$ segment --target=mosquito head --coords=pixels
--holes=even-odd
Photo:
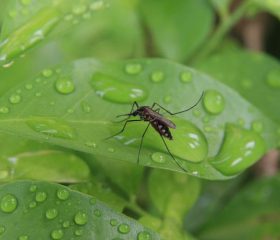
[[[140,107],[133,112],[132,113],[131,115],[134,116],[138,116],[136,115],[141,116],[142,116],[145,109],[145,107]]]

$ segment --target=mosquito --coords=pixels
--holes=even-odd
[[[201,100],[204,94],[203,91],[201,95],[196,103],[187,109],[177,112],[173,113],[168,110],[157,103],[153,103],[151,107],[149,106],[141,106],[135,101],[133,102],[130,113],[126,114],[118,115],[117,117],[127,116],[128,117],[120,121],[121,122],[125,121],[125,122],[121,130],[115,134],[105,139],[110,139],[122,133],[125,129],[128,123],[135,122],[143,121],[148,122],[148,124],[145,129],[141,137],[140,145],[138,150],[137,165],[140,161],[140,155],[144,138],[146,133],[151,125],[159,134],[164,144],[166,149],[176,164],[179,168],[186,172],[184,168],[180,163],[173,155],[169,149],[165,139],[166,138],[169,140],[173,140],[173,137],[170,131],[170,128],[175,129],[177,125],[170,120],[164,117],[160,112],[160,110],[163,110],[170,115],[175,115],[183,113],[188,111],[196,107]],[[139,116],[140,119],[129,119],[132,117]],[[136,111],[134,109],[136,105]]]

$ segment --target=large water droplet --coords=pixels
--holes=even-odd
[[[91,84],[95,91],[97,95],[105,99],[113,102],[124,103],[130,103],[134,101],[142,101],[146,99],[147,95],[146,91],[141,87],[130,83],[124,82],[109,76],[101,73],[96,73],[93,77],[91,83]]]
[[[64,234],[62,229],[55,229],[57,230],[53,230],[51,233],[51,235],[52,239],[57,240],[61,239],[62,238]]]
[[[138,233],[137,238],[137,240],[152,240],[152,237],[150,233],[146,231],[141,231],[143,232]]]
[[[74,129],[66,123],[65,123],[61,120],[52,119],[40,117],[33,117],[26,121],[27,125],[37,132],[50,136],[67,139],[71,139],[75,138],[76,134],[76,133],[75,129]]]
[[[180,79],[182,83],[188,83],[192,81],[192,73],[189,71],[184,71],[186,72],[182,72],[180,76]]]
[[[139,74],[142,70],[142,65],[138,63],[130,63],[126,65],[125,68],[125,72],[132,75],[137,74]]]
[[[2,211],[2,212],[9,213],[13,212],[17,208],[17,204],[18,204],[17,200],[15,196],[11,194],[8,194],[4,195],[1,199],[0,203],[0,207]]]
[[[211,164],[217,169],[221,172],[226,175],[233,175],[237,174],[253,164],[262,156],[265,150],[264,140],[261,138],[259,134],[251,130],[246,130],[236,125],[231,124],[227,124],[224,139],[218,154],[211,160]]]
[[[55,84],[56,90],[60,93],[64,94],[68,94],[72,93],[75,89],[75,87],[73,81],[67,78],[60,78],[56,80]]]
[[[14,94],[10,96],[9,99],[10,103],[15,104],[19,103],[21,100],[21,96],[17,94]]]
[[[43,202],[47,199],[47,195],[46,192],[37,192],[35,196],[35,200],[38,202]]]
[[[267,83],[270,87],[280,89],[280,69],[277,69],[270,71],[267,76],[266,81]]]
[[[154,71],[151,75],[151,81],[155,83],[158,83],[163,81],[164,77],[164,73],[161,71]]]
[[[68,199],[70,194],[68,190],[66,189],[60,189],[58,190],[57,191],[57,197],[61,200],[67,200]]]
[[[56,218],[58,214],[58,213],[57,209],[53,208],[52,209],[48,209],[46,212],[46,218],[50,220]]]
[[[208,112],[212,114],[217,114],[221,113],[224,109],[225,105],[225,101],[224,98],[218,91],[214,90],[207,90],[205,93],[203,100],[203,102],[204,106],[207,111]]]
[[[118,231],[123,234],[126,234],[130,232],[130,226],[127,224],[122,223],[122,225],[121,223],[118,227]]]
[[[78,211],[80,212],[77,212],[74,218],[75,223],[78,225],[85,225],[87,222],[88,218],[86,213],[84,212]]]
[[[156,152],[151,155],[152,160],[156,163],[164,163],[166,162],[166,158],[165,155],[159,152]]]

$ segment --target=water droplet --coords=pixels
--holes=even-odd
[[[172,97],[168,95],[169,96],[165,96],[163,100],[165,104],[166,103],[167,104],[171,102],[172,98]]]
[[[26,235],[21,235],[23,236],[19,236],[18,240],[29,240],[29,237]]]
[[[5,114],[9,112],[9,108],[4,106],[0,107],[0,113],[4,113]]]
[[[207,90],[205,93],[203,100],[203,103],[206,110],[211,114],[217,114],[221,113],[224,109],[225,105],[225,101],[224,98],[218,91],[214,90]]]
[[[57,192],[57,197],[61,200],[67,200],[68,199],[70,194],[68,190],[66,189],[59,189]]]
[[[11,62],[8,62],[2,65],[2,67],[7,68],[11,67],[14,63],[14,61],[9,61]]]
[[[37,83],[39,83],[43,80],[42,79],[38,77],[38,78],[35,79],[36,84]]]
[[[90,9],[94,11],[94,10],[98,10],[104,7],[104,1],[102,0],[98,0],[94,2],[90,5]]]
[[[50,220],[56,218],[58,214],[58,213],[57,209],[53,208],[52,209],[48,209],[46,212],[46,218]]]
[[[249,79],[243,79],[241,82],[241,86],[245,89],[251,89],[253,84],[251,80]]]
[[[83,235],[83,230],[81,229],[77,229],[76,231],[75,229],[75,234],[76,236],[80,236]]]
[[[278,88],[279,90],[280,86],[280,69],[277,69],[270,71],[267,76],[266,81],[269,86],[273,88]]]
[[[55,84],[56,90],[60,93],[64,94],[68,94],[72,93],[75,89],[75,87],[73,81],[67,78],[61,78],[57,79]]]
[[[141,87],[130,83],[124,82],[101,73],[96,73],[93,77],[91,83],[91,84],[95,91],[98,96],[105,99],[113,102],[124,103],[130,103],[134,101],[142,101],[146,99],[147,95],[146,91]]]
[[[31,84],[26,84],[25,87],[26,90],[31,90],[33,87],[33,85]]]
[[[119,222],[115,219],[111,219],[110,222],[111,226],[116,226],[118,223]]]
[[[95,209],[94,211],[94,215],[97,217],[100,217],[101,215],[101,211],[99,209]]]
[[[196,109],[192,111],[193,115],[198,118],[199,117],[201,116],[201,111],[200,111]]]
[[[244,170],[250,166],[258,160],[263,154],[265,150],[265,146],[263,140],[259,134],[253,131],[244,129],[236,125],[231,124],[227,124],[226,127],[224,139],[218,154],[211,160],[211,164],[217,169],[226,175],[234,175]]]
[[[135,74],[139,74],[142,70],[142,65],[138,63],[130,63],[126,65],[125,68],[125,72],[128,74],[134,75]]]
[[[36,92],[35,95],[37,97],[41,97],[42,95],[42,93],[40,92]]]
[[[151,76],[151,81],[155,83],[158,83],[163,81],[164,77],[164,73],[161,71],[156,71],[152,73]]]
[[[125,234],[129,233],[130,229],[130,226],[127,224],[122,223],[122,225],[121,223],[118,227],[118,231],[123,234]]]
[[[35,185],[31,185],[29,189],[30,192],[35,192],[37,190],[37,186]]]
[[[90,200],[90,204],[93,205],[95,205],[97,201],[96,202],[96,198],[91,198]]]
[[[73,19],[73,15],[71,14],[66,15],[64,18],[66,21],[69,21]]]
[[[59,229],[55,229],[57,230],[53,230],[51,233],[51,235],[52,239],[57,240],[61,239],[63,236],[64,235],[63,230]]]
[[[92,148],[96,148],[96,143],[91,141],[89,141],[85,143],[86,146]]]
[[[146,231],[141,231],[143,232],[139,232],[137,236],[137,240],[152,240],[152,237],[150,233]]]
[[[156,152],[151,155],[152,160],[156,163],[164,163],[166,162],[166,158],[165,157],[162,153],[158,152]]]
[[[3,212],[7,213],[11,213],[11,212],[15,211],[15,210],[17,206],[17,200],[15,196],[11,194],[8,194],[4,195],[1,199],[0,203],[0,207],[2,211]]]
[[[33,201],[29,203],[29,208],[35,208],[37,205],[38,204],[34,201]]]
[[[83,13],[87,10],[87,7],[84,5],[80,5],[82,4],[78,5],[77,5],[73,7],[72,12],[77,15],[79,15]]]
[[[77,212],[74,218],[75,223],[79,225],[85,225],[87,222],[88,218],[86,213],[84,212],[78,211],[80,212]]]
[[[9,99],[10,103],[15,104],[19,103],[21,100],[21,96],[17,94],[14,94],[10,96]]]
[[[66,228],[70,227],[70,221],[64,221],[62,225],[65,229]]]
[[[3,225],[0,225],[0,236],[4,233],[6,229],[5,228]]]
[[[112,153],[115,152],[115,149],[110,147],[109,149],[108,147],[108,152]]]
[[[21,3],[24,5],[29,5],[30,4],[32,0],[21,0]]]
[[[83,101],[81,104],[82,110],[86,113],[92,112],[91,111],[91,107],[88,103]]]
[[[192,72],[188,71],[189,72],[182,72],[180,78],[181,82],[184,83],[188,83],[192,81]]]
[[[253,130],[256,132],[261,133],[263,130],[263,123],[261,121],[255,120],[257,121],[253,121],[251,124],[252,131]]]
[[[44,202],[47,198],[47,194],[44,192],[37,192],[35,196],[35,200],[38,202]]]
[[[74,113],[74,109],[73,108],[69,108],[68,110],[67,108],[67,113],[72,114],[70,113]]]
[[[49,78],[47,77],[51,77],[53,73],[52,69],[44,69],[42,72],[42,74],[43,76]]]
[[[70,126],[62,121],[63,120],[50,119],[42,117],[34,117],[28,120],[27,121],[27,125],[37,132],[50,136],[55,137],[66,139],[71,139],[75,138],[76,134],[76,131]]]

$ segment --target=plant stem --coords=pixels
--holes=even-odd
[[[250,5],[250,1],[248,0],[244,0],[240,6],[229,16],[225,19],[222,19],[222,21],[215,32],[212,37],[204,46],[200,52],[194,57],[193,62],[195,63],[208,56],[212,51],[216,49],[224,38],[225,36],[232,27],[237,23],[247,10],[249,5]]]

